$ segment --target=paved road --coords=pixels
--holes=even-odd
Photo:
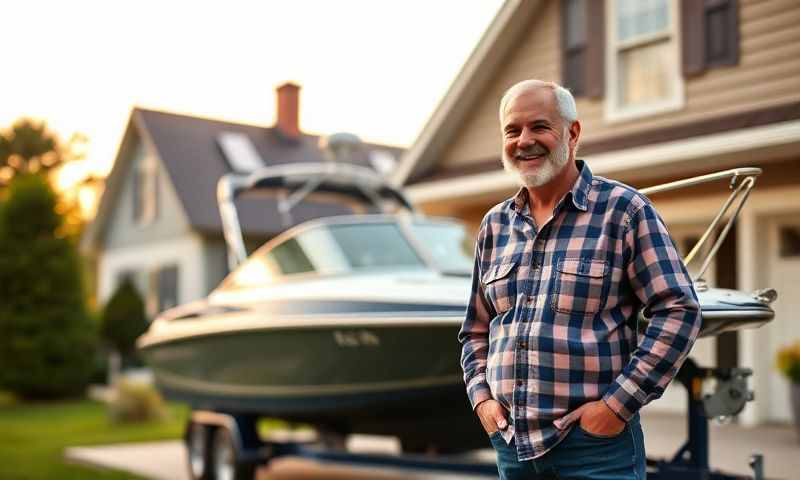
[[[772,479],[800,479],[800,444],[794,430],[786,426],[763,426],[756,428],[746,428],[735,425],[711,425],[711,465],[730,473],[749,474],[748,460],[751,453],[764,453],[767,476]],[[79,448],[69,448],[65,455],[71,460],[106,467],[130,471],[155,480],[188,480],[185,469],[185,453],[181,444],[175,441],[144,444]],[[463,475],[434,475],[416,472],[354,468],[318,463],[301,459],[285,458],[274,462],[259,472],[259,480],[365,480],[369,479],[382,480],[444,480],[465,479]],[[670,457],[685,440],[686,425],[684,417],[664,415],[644,415],[643,419],[648,455],[652,457]],[[396,444],[367,437],[351,439],[349,446],[358,451],[379,451],[389,453],[397,449]],[[491,459],[493,453],[489,450],[478,453],[485,459]]]

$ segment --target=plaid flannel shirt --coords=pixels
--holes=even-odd
[[[557,205],[551,219],[538,230],[530,212],[527,189],[491,209],[483,219],[478,235],[471,296],[459,339],[462,344],[462,365],[469,399],[473,407],[493,397],[509,412],[509,427],[502,435],[508,443],[515,437],[519,460],[535,459],[553,448],[567,433],[575,419],[568,414],[589,401],[602,399],[621,419],[628,421],[646,403],[661,396],[693,344],[701,324],[699,305],[689,275],[664,224],[647,198],[628,186],[592,174],[587,164],[578,160],[579,176],[574,186]],[[650,321],[639,340],[637,336],[637,312],[642,308]]]

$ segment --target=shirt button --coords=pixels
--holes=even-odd
[[[528,296],[527,299],[527,303],[528,305],[532,305],[535,304],[536,300],[537,299],[533,296]]]
[[[524,383],[525,382],[521,379],[517,379],[516,382],[517,386],[522,386]]]
[[[519,348],[523,349],[527,349],[528,345],[526,341],[522,340],[524,341],[520,341],[518,345],[519,345]]]

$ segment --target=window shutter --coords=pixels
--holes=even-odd
[[[706,36],[705,46],[706,62],[708,67],[738,64],[739,51],[738,0],[706,0],[704,16]]]
[[[702,73],[705,69],[704,1],[700,0],[682,0],[681,5],[682,54],[682,69],[685,76],[693,76]]]
[[[585,94],[586,86],[586,72],[587,16],[587,0],[562,0],[561,5],[562,69],[562,83],[577,97]]]
[[[157,282],[157,310],[159,312],[178,305],[178,290],[179,270],[177,265],[174,265],[158,269],[156,284]]]
[[[719,66],[734,65],[738,64],[739,47],[738,0],[682,0],[681,9],[683,72],[685,76],[693,76],[703,73],[706,69]]]
[[[604,95],[605,67],[605,15],[604,0],[589,0],[587,3],[587,34],[586,57],[586,95],[592,98],[600,98]]]

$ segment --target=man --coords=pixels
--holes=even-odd
[[[700,326],[699,307],[689,275],[663,223],[648,199],[627,185],[594,176],[586,162],[574,159],[581,131],[572,94],[556,84],[528,79],[509,88],[500,104],[500,119],[504,144],[502,154],[504,169],[517,175],[523,186],[515,196],[493,207],[484,217],[478,234],[471,299],[459,337],[468,398],[498,453],[498,469],[502,479],[565,478],[624,480],[645,478],[644,440],[637,413],[642,406],[661,395],[691,348]],[[642,307],[650,322],[637,343],[637,313]]]

